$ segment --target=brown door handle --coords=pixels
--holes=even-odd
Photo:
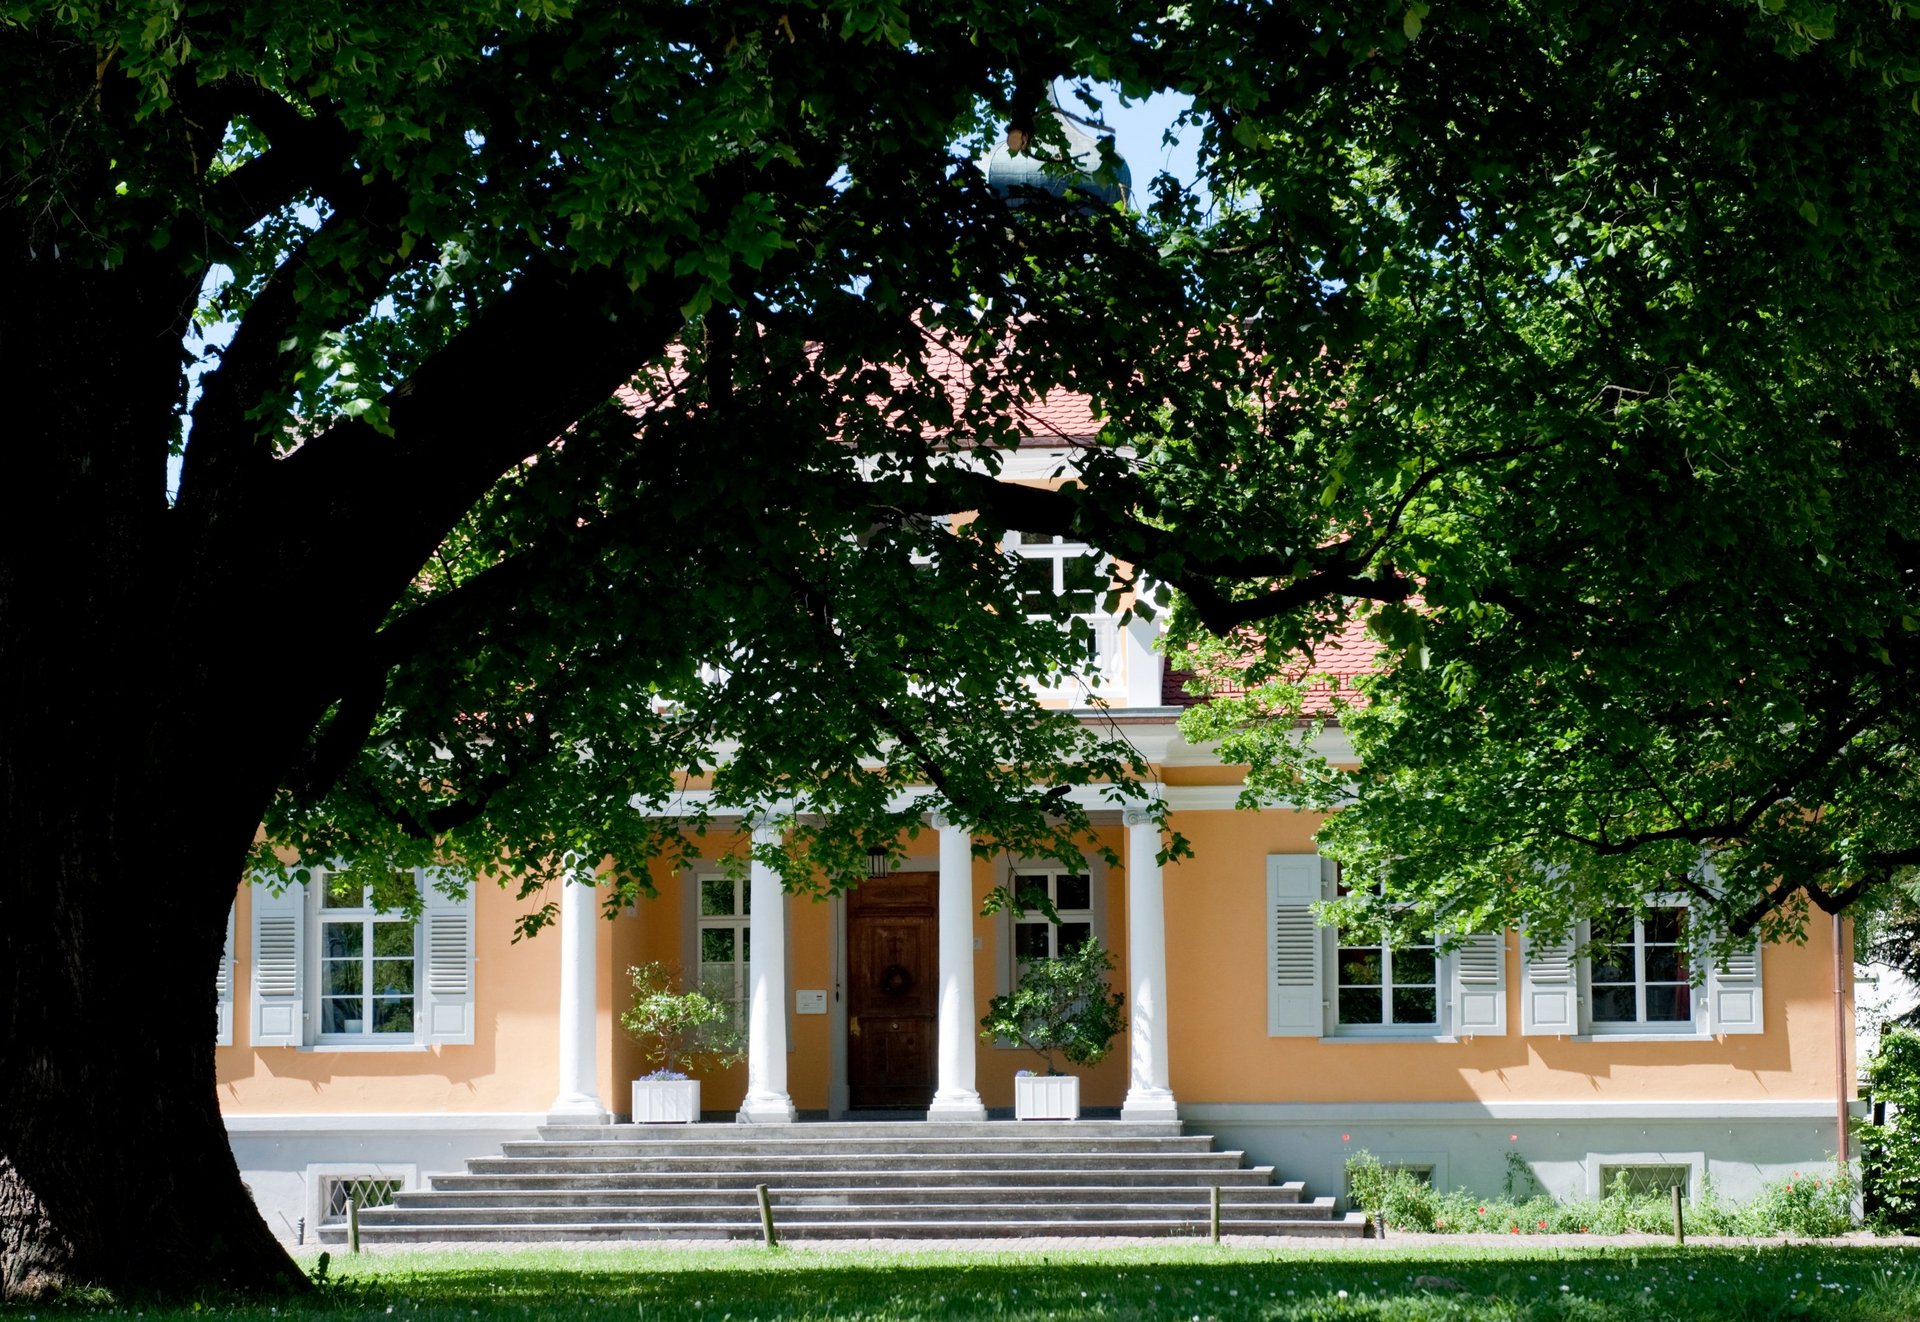
[[[860,1018],[856,1015],[850,1017],[848,1025],[848,1037],[856,1037],[860,1036]]]

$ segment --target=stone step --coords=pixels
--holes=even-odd
[[[1183,1137],[1182,1123],[1146,1123],[1111,1120],[942,1122],[902,1121],[813,1121],[745,1126],[734,1122],[699,1122],[691,1124],[543,1126],[536,1130],[541,1139],[562,1142],[728,1137],[743,1138],[764,1146],[791,1141],[887,1136],[910,1137],[928,1133],[959,1138],[994,1138],[1015,1135],[1132,1138]]]
[[[906,1203],[937,1206],[965,1206],[987,1201],[1036,1205],[1103,1197],[1132,1204],[1203,1205],[1208,1197],[1206,1185],[1167,1186],[967,1185],[932,1187],[890,1184],[770,1190],[776,1206],[784,1200],[819,1202],[836,1199],[852,1203]],[[753,1190],[744,1186],[731,1190],[684,1188],[627,1191],[598,1189],[589,1191],[507,1190],[411,1190],[399,1192],[395,1205],[408,1209],[465,1208],[481,1209],[566,1208],[589,1204],[600,1207],[666,1207],[714,1203],[717,1198],[730,1197],[743,1206],[756,1203]],[[1268,1185],[1222,1185],[1223,1207],[1298,1205],[1304,1201],[1304,1185],[1298,1181]],[[370,1217],[383,1209],[367,1209]]]
[[[1208,1234],[1207,1219],[1187,1220],[1145,1218],[1071,1221],[1048,1219],[995,1220],[777,1221],[776,1229],[781,1239],[986,1239],[1037,1237],[1199,1237]],[[760,1235],[760,1226],[734,1221],[626,1224],[584,1220],[535,1226],[511,1224],[471,1225],[431,1222],[361,1227],[363,1243],[393,1243],[449,1241],[486,1242],[676,1239],[754,1239]],[[1222,1217],[1223,1235],[1363,1237],[1368,1227],[1358,1212],[1324,1220],[1293,1220]],[[322,1244],[344,1243],[345,1227],[326,1226],[319,1231]]]
[[[778,1184],[786,1188],[815,1188],[842,1185],[895,1187],[904,1184],[933,1187],[980,1184],[982,1172],[978,1168],[934,1170],[925,1169],[850,1171],[843,1169],[769,1171],[764,1166],[736,1171],[604,1171],[596,1173],[533,1172],[518,1171],[430,1175],[433,1190],[502,1190],[539,1189],[589,1192],[678,1188],[751,1188],[758,1183]],[[1272,1167],[1165,1168],[1147,1167],[1108,1169],[1044,1167],[1005,1173],[1003,1184],[1097,1185],[1264,1186],[1271,1183]]]
[[[895,1201],[854,1203],[774,1198],[773,1208],[776,1224],[855,1221],[935,1221],[952,1224],[1050,1219],[1061,1222],[1128,1220],[1208,1221],[1208,1201],[1189,1198],[1184,1204],[1143,1203],[1121,1198],[1039,1204],[995,1199],[960,1205],[944,1206]],[[367,1209],[361,1213],[362,1228],[423,1224],[460,1225],[516,1224],[530,1227],[583,1222],[632,1225],[733,1222],[758,1228],[758,1203],[752,1199],[665,1206],[607,1206],[594,1202],[569,1207],[465,1208],[398,1206]],[[1326,1221],[1334,1215],[1332,1198],[1305,1203],[1258,1206],[1223,1202],[1223,1220]]]
[[[472,1159],[468,1171],[479,1176],[517,1173],[555,1175],[752,1171],[771,1177],[783,1172],[850,1171],[914,1171],[925,1165],[928,1154],[894,1151],[805,1153],[769,1152],[708,1155],[667,1152],[637,1156],[577,1157],[520,1156]],[[1237,1168],[1245,1157],[1241,1152],[1196,1151],[1192,1152],[1115,1153],[1046,1152],[1042,1153],[950,1152],[939,1156],[945,1166],[977,1171],[1022,1172],[1040,1164],[1052,1169],[1102,1171],[1135,1167],[1148,1154],[1155,1169],[1205,1171]]]
[[[943,1153],[1029,1155],[1054,1152],[1087,1155],[1133,1155],[1164,1152],[1209,1153],[1213,1142],[1210,1136],[1127,1137],[1054,1135],[958,1136],[892,1133],[834,1138],[784,1139],[774,1145],[737,1133],[741,1126],[729,1126],[734,1133],[723,1135],[552,1141],[539,1140],[509,1141],[502,1145],[503,1156],[514,1159],[639,1159],[660,1156],[763,1156],[775,1151],[781,1156],[887,1153],[927,1155]]]

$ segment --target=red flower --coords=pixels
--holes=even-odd
[[[1485,1215],[1487,1210],[1485,1205],[1478,1206],[1478,1215]]]
[[[1346,1142],[1350,1141],[1350,1134],[1343,1133],[1342,1137],[1342,1141]]]
[[[1544,1230],[1547,1228],[1547,1222],[1544,1220],[1539,1220],[1538,1225],[1539,1229]]]
[[[1517,1225],[1510,1226],[1510,1233],[1516,1235],[1519,1233],[1519,1229]]]

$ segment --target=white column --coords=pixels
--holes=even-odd
[[[780,873],[755,857],[750,866],[750,929],[748,1041],[748,1089],[737,1118],[742,1123],[789,1123],[796,1119],[796,1110],[788,1092],[787,1075],[785,899]],[[755,827],[752,838],[756,848],[778,843],[780,833],[769,824]]]
[[[937,1088],[927,1116],[930,1121],[983,1121],[988,1117],[976,1087],[976,1047],[974,981],[972,862],[971,838],[966,829],[937,816],[934,820],[939,836],[938,867],[938,970],[939,974]]]
[[[1125,1121],[1177,1121],[1179,1115],[1169,1083],[1165,998],[1166,972],[1163,878],[1158,855],[1161,845],[1159,825],[1147,810],[1128,810],[1125,815],[1128,834],[1127,880],[1128,963],[1131,976],[1129,1015],[1130,1031],[1130,1086],[1120,1114]]]
[[[577,874],[570,869],[561,882],[560,912],[561,968],[558,1038],[559,1054],[558,1093],[547,1114],[549,1124],[605,1124],[612,1118],[597,1091],[597,1001],[595,980],[597,968],[598,894],[590,871]]]

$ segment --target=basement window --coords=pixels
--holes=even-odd
[[[1684,1164],[1649,1163],[1645,1164],[1601,1164],[1598,1171],[1600,1192],[1604,1196],[1611,1194],[1618,1187],[1631,1196],[1664,1196],[1677,1185],[1685,1197],[1690,1187],[1691,1168]]]
[[[357,1198],[361,1208],[391,1206],[394,1202],[396,1193],[405,1187],[405,1179],[370,1175],[325,1176],[321,1204],[321,1225],[340,1225],[346,1223],[349,1203]]]

